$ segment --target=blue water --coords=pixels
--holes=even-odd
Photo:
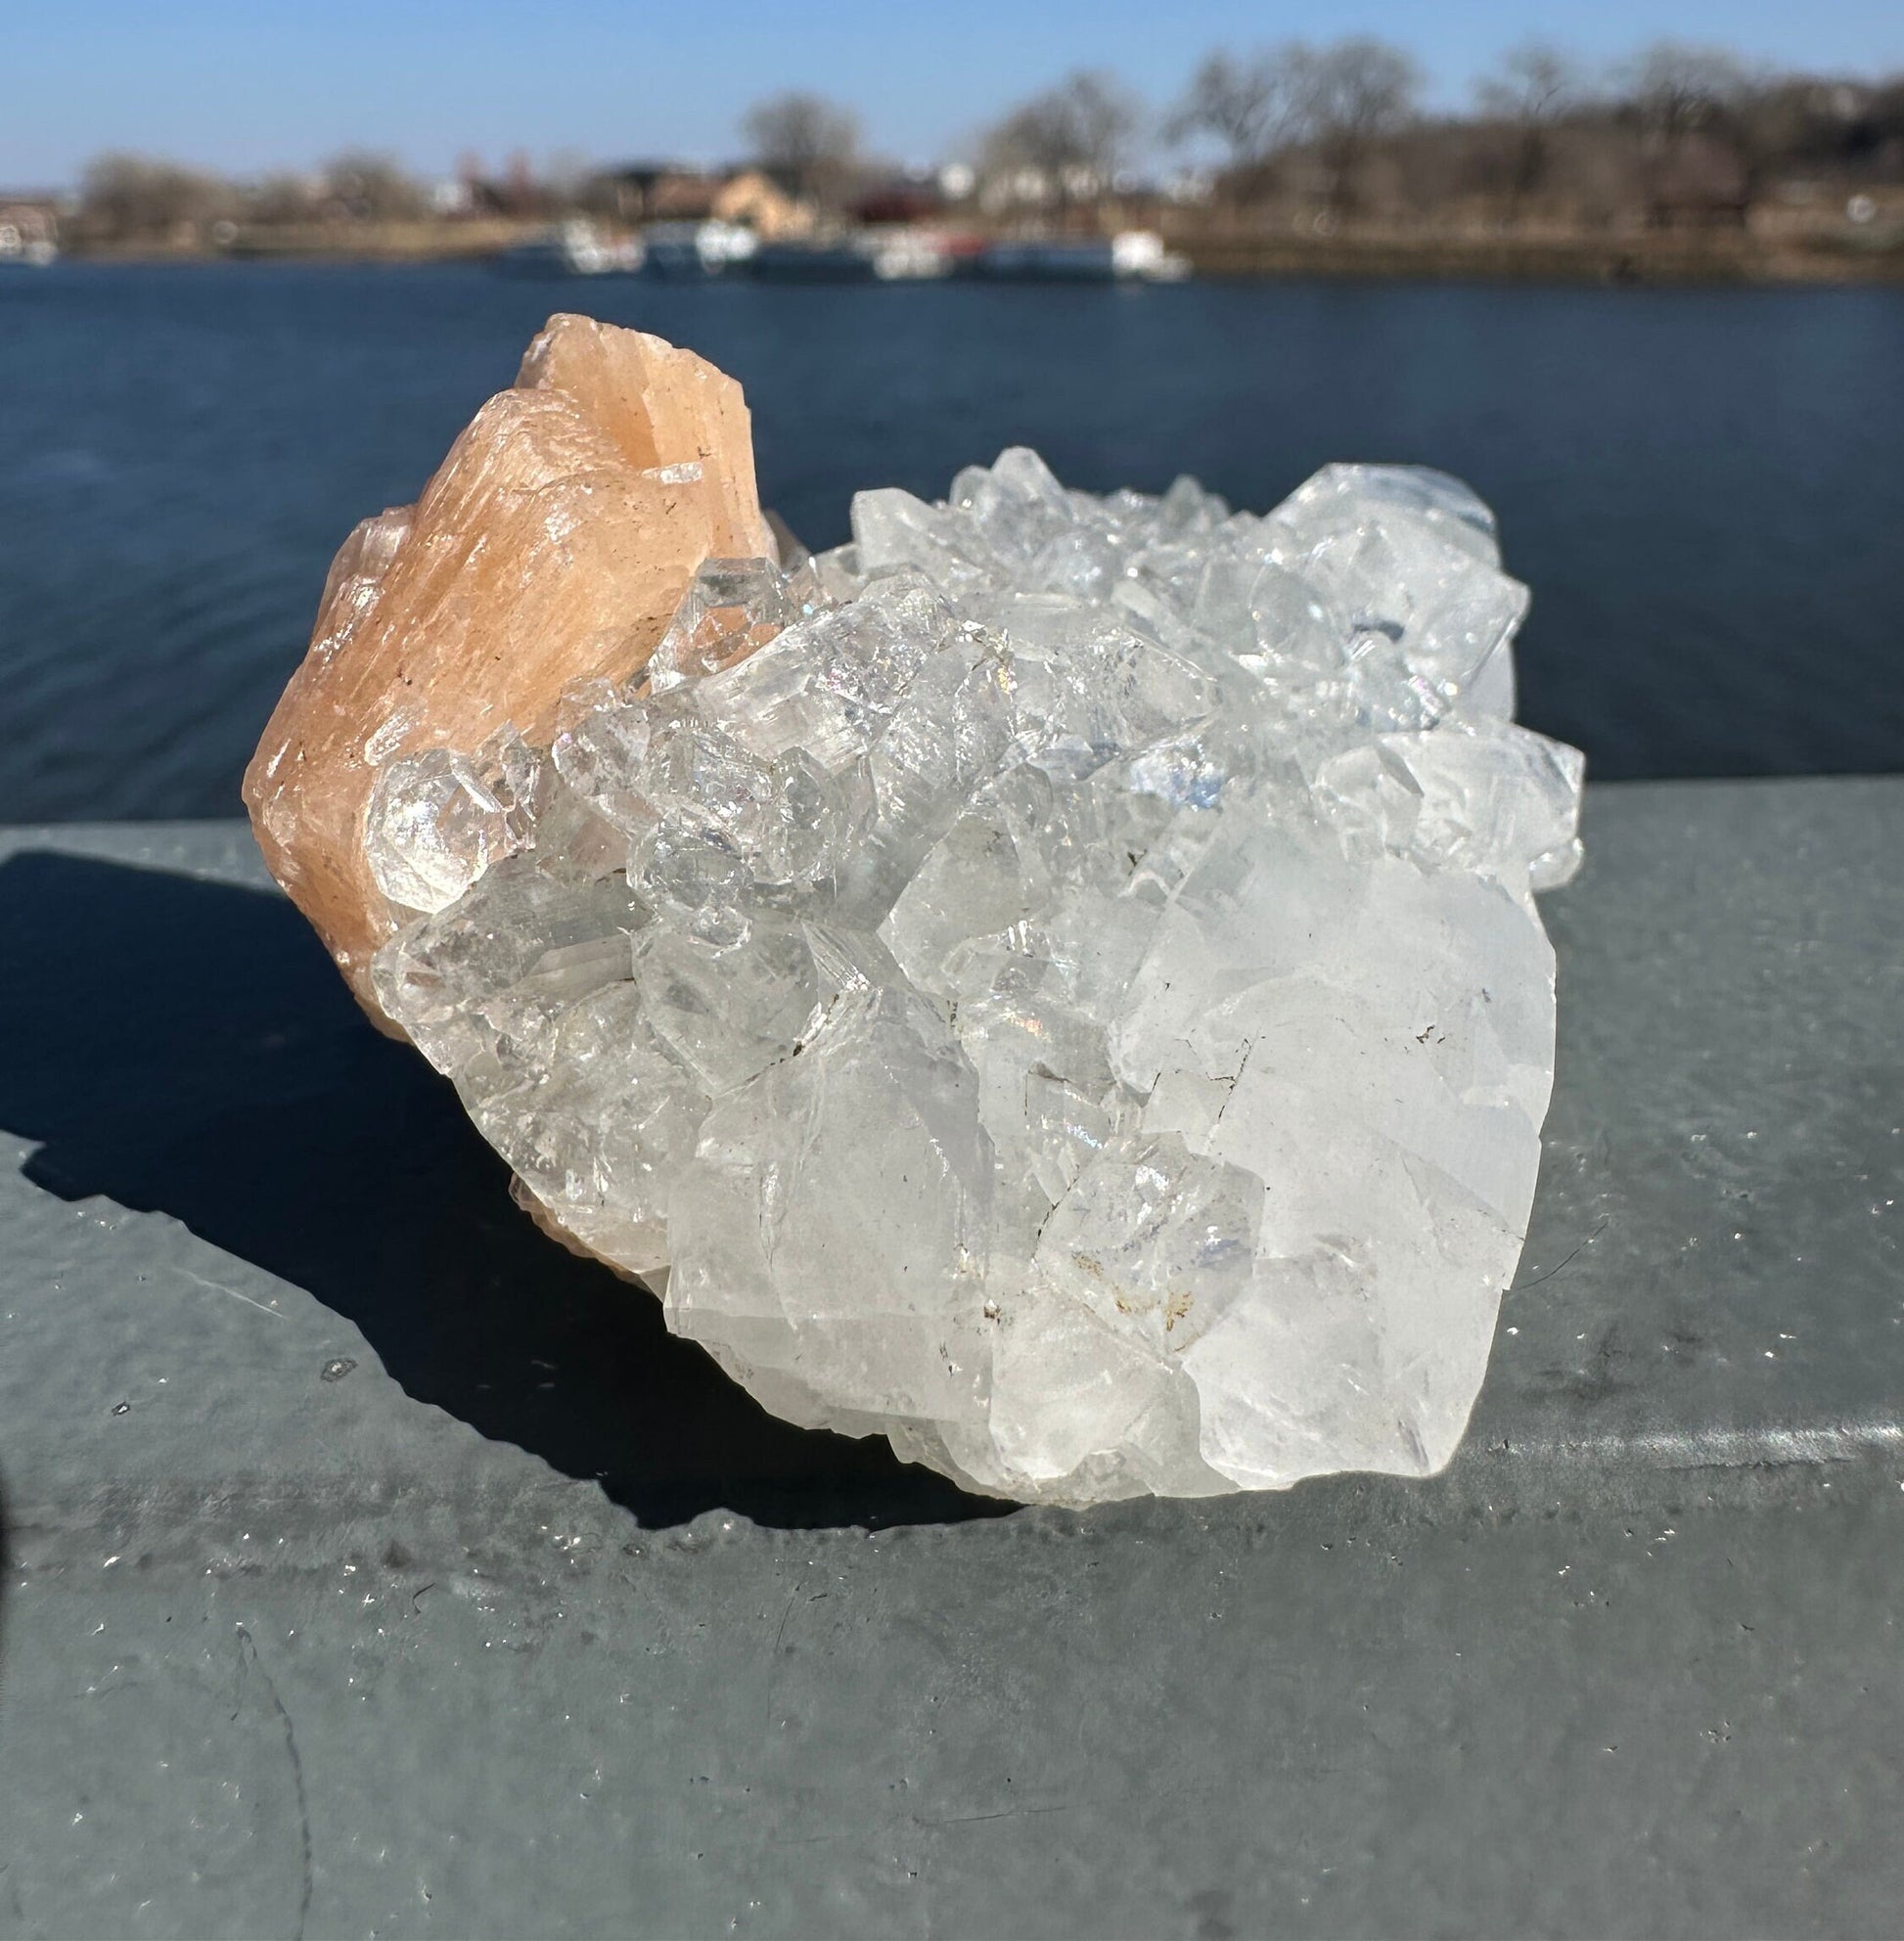
[[[743,379],[753,407],[762,492],[814,546],[841,539],[853,488],[886,481],[936,494],[959,466],[1017,441],[1037,445],[1071,483],[1158,488],[1186,469],[1247,507],[1264,508],[1332,457],[1429,462],[1468,477],[1500,511],[1509,564],[1535,591],[1522,653],[1523,716],[1586,748],[1598,777],[1897,770],[1904,751],[1904,290],[1763,292],[1284,284],[1139,289],[522,285],[472,268],[246,266],[133,268],[74,264],[0,277],[0,820],[231,814],[244,759],[302,646],[330,553],[362,514],[412,497],[481,397],[504,384],[544,313],[567,302],[694,346]]]

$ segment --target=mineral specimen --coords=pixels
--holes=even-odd
[[[1061,1503],[1271,1487],[1336,1468],[1426,1473],[1448,1460],[1467,1421],[1528,1217],[1553,1069],[1554,964],[1532,896],[1575,868],[1579,755],[1514,725],[1511,643],[1527,596],[1500,567],[1491,515],[1464,485],[1426,470],[1334,465],[1263,518],[1235,512],[1186,478],[1161,497],[1066,491],[1031,451],[962,473],[940,506],[883,489],[854,500],[852,544],[818,559],[717,552],[701,565],[651,658],[635,624],[616,653],[578,654],[560,703],[517,711],[500,636],[492,702],[421,741],[363,723],[358,862],[392,928],[371,966],[377,1003],[453,1082],[545,1224],[662,1289],[667,1319],[783,1417],[867,1434],[985,1492]],[[405,666],[442,651],[420,633],[458,599],[447,566],[431,596],[378,621]],[[617,581],[593,596],[591,624],[617,625]]]

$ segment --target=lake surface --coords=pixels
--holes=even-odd
[[[1038,446],[1070,484],[1160,488],[1188,470],[1243,507],[1266,508],[1331,458],[1427,462],[1465,475],[1501,514],[1508,564],[1535,592],[1521,654],[1523,718],[1584,747],[1599,778],[1897,770],[1904,755],[1904,290],[1740,292],[1298,284],[1113,289],[515,283],[470,267],[63,266],[0,274],[0,821],[235,814],[241,767],[303,645],[330,554],[361,515],[413,497],[476,405],[509,381],[524,342],[551,309],[575,306],[692,345],[743,379],[753,408],[762,493],[814,547],[843,539],[852,490],[883,482],[936,496],[958,467],[1020,441]]]

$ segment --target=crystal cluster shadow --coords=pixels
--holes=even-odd
[[[671,1337],[651,1295],[551,1244],[508,1200],[506,1170],[471,1126],[450,1090],[412,1051],[379,1037],[359,1013],[300,917],[276,895],[61,853],[24,852],[0,865],[0,1000],[15,1029],[0,1074],[0,1127],[39,1143],[23,1169],[34,1184],[70,1200],[101,1195],[131,1210],[167,1212],[209,1242],[302,1288],[357,1325],[404,1391],[605,1490],[648,1525],[675,1523],[719,1507],[785,1528],[953,1520],[1004,1512],[894,1458],[884,1443],[803,1430],[768,1416],[693,1345]]]

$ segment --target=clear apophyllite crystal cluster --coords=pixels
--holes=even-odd
[[[1426,1472],[1448,1459],[1468,1418],[1529,1212],[1554,1056],[1553,958],[1531,896],[1574,869],[1580,757],[1514,724],[1510,642],[1527,596],[1499,566],[1491,515],[1462,484],[1428,471],[1332,466],[1261,519],[1181,481],[1161,498],[1069,492],[1025,450],[961,474],[941,507],[887,489],[855,500],[852,546],[799,564],[710,561],[656,657],[630,684],[573,691],[548,748],[501,731],[484,748],[404,757],[380,771],[366,840],[382,890],[416,915],[376,960],[378,997],[445,1073],[545,1216],[596,1254],[665,1285],[666,1317],[781,1416],[864,1434],[990,1492],[1061,1502],[1264,1487],[1341,1467]]]

